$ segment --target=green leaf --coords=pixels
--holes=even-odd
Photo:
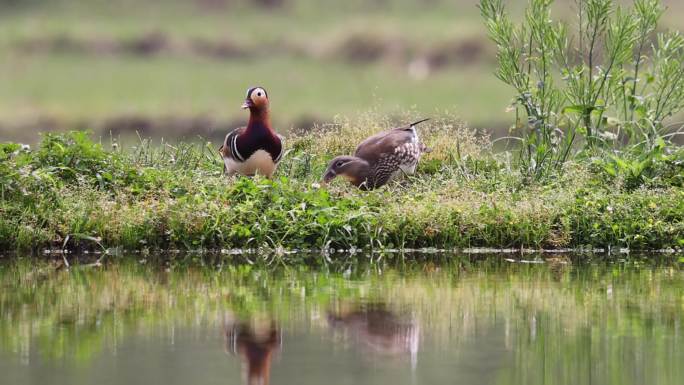
[[[617,172],[615,168],[611,165],[608,165],[604,166],[604,171],[609,174],[609,175],[614,177],[617,176]]]
[[[640,119],[644,119],[647,115],[647,110],[645,106],[641,105],[641,106],[636,107],[634,111],[635,111],[636,116]]]
[[[594,107],[593,106],[579,105],[573,105],[571,106],[567,106],[563,108],[562,112],[563,114],[570,113],[580,114],[584,114],[588,113],[592,111]]]

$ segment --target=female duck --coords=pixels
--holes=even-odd
[[[323,181],[327,183],[337,176],[343,176],[354,185],[363,189],[373,189],[384,185],[401,174],[413,174],[422,154],[430,151],[419,139],[415,126],[430,119],[425,119],[410,124],[406,126],[393,129],[379,133],[368,138],[358,145],[354,156],[339,156],[332,160],[323,177]]]
[[[271,126],[268,95],[265,89],[261,87],[254,87],[248,89],[245,101],[241,108],[250,110],[250,116],[247,126],[235,129],[226,135],[224,142],[219,151],[224,161],[224,173],[230,176],[237,174],[251,176],[258,174],[271,178],[283,154],[282,137],[275,132]]]

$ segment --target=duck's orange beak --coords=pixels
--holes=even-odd
[[[246,98],[244,102],[241,107],[242,109],[246,109],[254,107],[254,103],[250,98]]]

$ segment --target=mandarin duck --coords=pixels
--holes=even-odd
[[[396,128],[373,135],[362,142],[356,149],[354,156],[338,156],[332,160],[323,177],[323,182],[328,183],[337,176],[343,176],[354,185],[362,189],[372,189],[380,187],[386,184],[391,180],[402,174],[413,174],[422,154],[431,152],[419,139],[415,126],[430,119],[424,119],[402,127]]]
[[[269,324],[259,325],[252,325],[245,323],[241,323],[230,325],[225,325],[225,334],[226,350],[232,354],[238,356],[243,363],[243,371],[244,383],[249,384],[268,385],[270,381],[271,363],[274,353],[278,351],[282,344],[282,338],[281,333],[274,321]]]
[[[283,138],[274,131],[270,122],[269,99],[266,90],[261,87],[252,87],[247,90],[246,99],[241,108],[250,110],[250,116],[247,126],[238,128],[227,134],[219,151],[224,161],[224,174],[231,176],[237,174],[252,176],[258,173],[267,177],[271,178],[284,153]]]

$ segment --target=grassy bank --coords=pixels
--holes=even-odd
[[[391,124],[372,113],[355,121],[341,121],[334,127],[287,139],[289,150],[274,180],[240,178],[229,180],[222,176],[215,144],[152,145],[144,141],[134,148],[122,148],[113,143],[93,143],[86,134],[46,135],[38,148],[28,149],[12,144],[2,144],[0,157],[0,249],[36,250],[49,247],[150,249],[167,248],[193,249],[262,248],[309,249],[313,248],[500,247],[559,248],[589,246],[639,249],[684,248],[684,150],[669,151],[645,160],[625,153],[619,159],[600,153],[567,163],[560,172],[539,182],[529,182],[513,164],[512,155],[506,152],[493,156],[490,143],[448,116],[421,129],[423,139],[436,150],[422,161],[416,176],[373,192],[360,192],[341,181],[319,188],[315,185],[332,155],[349,153],[360,139]]]

